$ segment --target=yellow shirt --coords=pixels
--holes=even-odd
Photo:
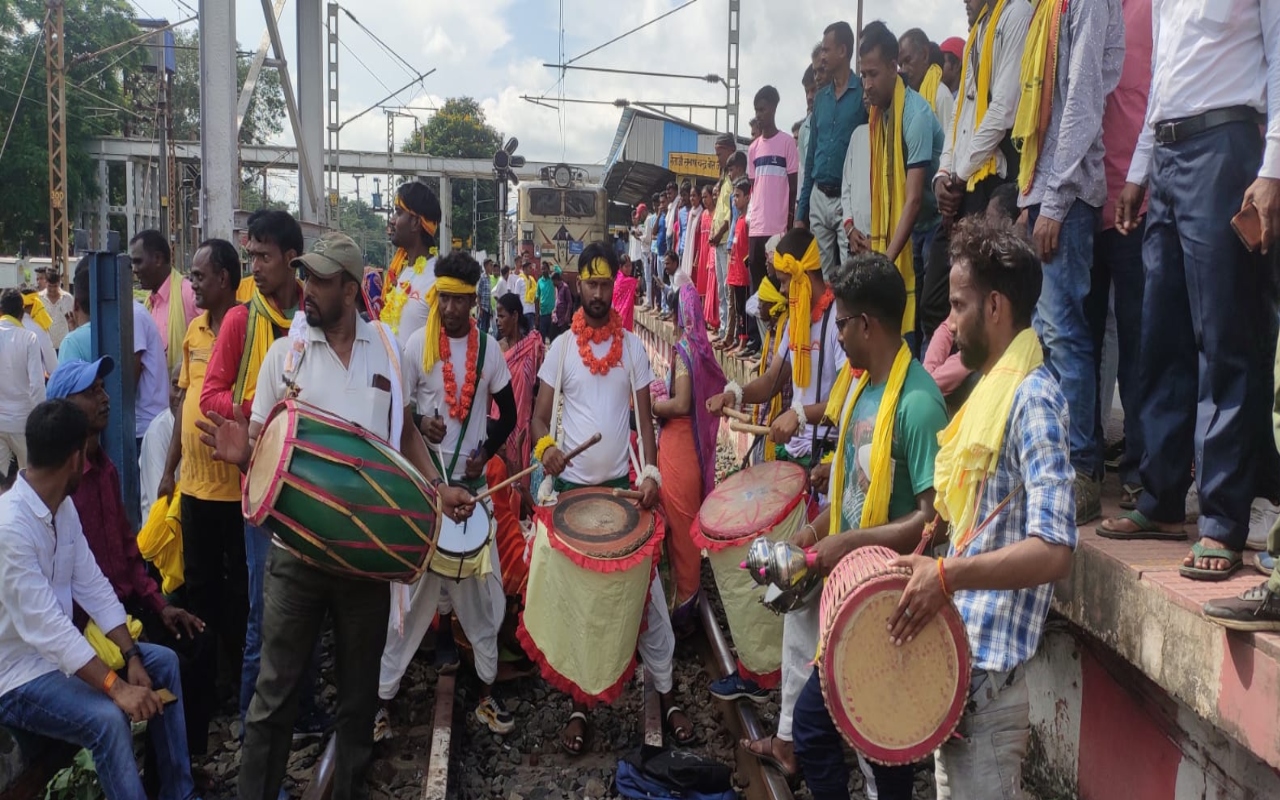
[[[199,401],[215,340],[209,321],[209,316],[206,311],[194,319],[188,328],[183,344],[183,356],[179,385],[186,393],[182,409],[182,456],[179,478],[179,485],[183,494],[206,501],[239,501],[241,497],[240,475],[236,467],[212,459],[212,450],[201,442],[196,422],[205,418],[200,409]]]

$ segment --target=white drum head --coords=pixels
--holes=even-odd
[[[439,553],[460,559],[465,559],[478,553],[488,544],[492,531],[492,514],[484,502],[477,504],[473,513],[466,521],[458,522],[447,517],[443,519],[440,533],[437,543]]]

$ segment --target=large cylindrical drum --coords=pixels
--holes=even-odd
[[[807,518],[807,498],[808,476],[804,468],[794,463],[777,461],[759,464],[732,475],[718,485],[705,500],[691,533],[696,543],[707,551],[737,655],[740,674],[769,689],[778,682],[782,660],[782,617],[762,603],[766,590],[741,565],[752,541],[761,536],[777,541],[788,541],[800,530]]]
[[[614,497],[611,489],[591,487],[561,492],[554,506],[538,508],[524,606],[517,633],[523,649],[538,665],[546,681],[587,705],[615,700],[634,671],[636,647],[654,577],[655,555],[662,538],[655,534],[654,514],[625,499]]]
[[[360,428],[309,404],[291,398],[277,405],[265,421],[253,453],[244,486],[243,513],[249,523],[270,529],[285,547],[306,563],[344,576],[411,583],[420,577],[433,556],[440,523],[436,493],[411,463],[385,441]]]
[[[960,722],[970,680],[970,652],[962,617],[949,601],[912,640],[895,647],[886,627],[909,580],[910,570],[889,566],[897,554],[888,548],[870,545],[851,552],[840,561],[825,582],[820,605],[821,624],[817,664],[824,698],[835,724],[850,746],[872,761],[891,766],[918,762],[947,740]]]

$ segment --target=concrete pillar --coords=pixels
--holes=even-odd
[[[302,141],[298,144],[306,150],[305,166],[312,178],[310,185],[317,192],[314,198],[307,190],[307,183],[303,176],[299,175],[299,205],[301,221],[324,224],[327,219],[327,203],[320,195],[324,186],[325,87],[326,63],[322,37],[324,33],[322,8],[320,0],[300,0],[297,4],[297,57],[296,68],[298,99],[299,127]]]
[[[134,161],[130,158],[125,161],[125,176],[126,194],[125,201],[126,231],[123,232],[124,242],[131,240],[135,234],[141,230],[138,212],[140,207],[136,189],[134,165]]]
[[[442,213],[438,233],[439,244],[438,248],[440,257],[450,253],[452,243],[452,216],[451,179],[446,175],[441,175],[439,179],[440,192],[439,197]]]
[[[239,173],[236,118],[237,86],[235,22],[235,3],[224,0],[199,0],[200,51],[201,187],[200,198],[201,238],[217,237],[232,240],[235,208],[238,204]]]
[[[108,164],[106,158],[102,156],[97,163],[98,173],[98,182],[100,189],[93,229],[90,234],[90,247],[96,249],[105,250],[107,243],[109,205]]]

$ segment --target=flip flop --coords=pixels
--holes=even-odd
[[[677,745],[681,747],[692,747],[702,744],[701,740],[691,723],[687,729],[683,726],[672,726],[671,721],[671,716],[677,713],[685,714],[679,705],[673,705],[665,711],[664,720],[668,734],[672,737]],[[688,730],[688,737],[681,738],[680,732]]]
[[[1198,541],[1191,546],[1191,553],[1194,560],[1206,559],[1220,559],[1229,561],[1228,569],[1222,570],[1204,569],[1196,567],[1179,566],[1179,574],[1183,577],[1193,580],[1208,582],[1217,582],[1226,580],[1243,566],[1243,557],[1241,552],[1221,548],[1205,547]]]
[[[755,740],[740,740],[739,744],[746,753],[761,762],[774,768],[785,778],[790,780],[796,777],[797,773],[790,770],[778,759],[772,755],[773,743],[776,739],[775,735],[761,741],[769,741],[769,752],[764,753],[758,752],[751,747]]]
[[[1173,532],[1160,530],[1155,523],[1137,510],[1131,510],[1120,515],[1115,519],[1128,521],[1138,526],[1139,530],[1133,531],[1118,530],[1110,526],[1110,520],[1105,520],[1096,526],[1096,531],[1099,537],[1115,540],[1151,540],[1184,541],[1188,538],[1185,529]]]
[[[561,735],[557,737],[557,742],[561,750],[571,756],[581,756],[586,748],[586,736],[589,731],[589,724],[585,713],[576,710],[570,716],[564,727],[568,728],[574,721],[582,721],[583,734],[572,738],[573,745],[567,744],[562,731]]]

